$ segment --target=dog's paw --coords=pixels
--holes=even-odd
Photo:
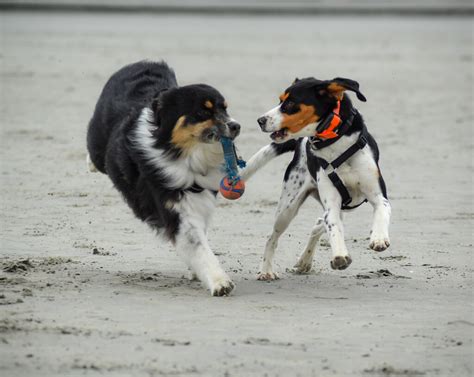
[[[234,288],[235,286],[233,282],[228,278],[223,278],[214,282],[213,286],[211,290],[211,295],[220,297],[223,296],[228,296]]]
[[[386,250],[390,245],[390,241],[388,237],[384,238],[383,237],[381,238],[375,239],[371,239],[369,246],[372,250],[380,252]]]
[[[257,280],[263,281],[267,281],[278,280],[279,278],[279,277],[276,273],[272,272],[268,272],[266,273],[258,273],[257,278]]]
[[[295,273],[300,274],[304,274],[309,273],[312,269],[312,261],[299,261],[294,265],[295,271]]]
[[[348,255],[346,256],[336,256],[330,263],[332,269],[339,270],[343,270],[347,268],[352,262],[352,258]]]

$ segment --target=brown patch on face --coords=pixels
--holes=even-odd
[[[226,101],[224,101],[223,105],[224,109],[227,109],[228,105]]]
[[[283,102],[289,97],[289,92],[285,93],[282,93],[279,97],[280,101]]]
[[[209,109],[212,109],[213,107],[213,103],[209,100],[207,100],[204,104],[205,107]]]
[[[314,106],[310,105],[300,104],[300,111],[296,113],[291,115],[282,113],[283,119],[281,124],[281,128],[287,128],[291,133],[296,133],[308,125],[317,122],[320,118],[315,112]]]
[[[347,89],[336,83],[332,83],[328,85],[327,90],[330,94],[334,96],[337,100],[341,101],[343,98],[344,91]]]
[[[199,143],[202,132],[206,129],[214,126],[213,120],[208,120],[203,122],[192,124],[186,124],[186,116],[181,116],[176,123],[172,132],[171,142],[176,146],[185,152],[189,150],[198,143]]]

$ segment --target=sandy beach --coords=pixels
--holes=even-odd
[[[5,12],[0,14],[1,35],[0,168],[1,173],[0,376],[324,376],[471,376],[473,369],[472,198],[473,52],[472,19],[451,17],[273,17],[95,14]],[[347,271],[331,271],[329,246],[324,238],[318,248],[312,273],[297,276],[292,269],[322,208],[309,199],[280,241],[275,260],[281,279],[270,283],[255,280],[266,239],[271,230],[283,176],[290,154],[276,159],[249,181],[245,195],[235,203],[220,198],[209,235],[210,244],[237,286],[231,297],[213,298],[199,283],[188,281],[185,267],[170,245],[159,240],[148,227],[134,217],[106,176],[87,172],[85,134],[96,101],[108,76],[125,64],[143,59],[165,59],[175,70],[180,84],[204,82],[219,88],[229,102],[229,113],[243,125],[236,145],[247,159],[270,140],[257,126],[256,117],[277,104],[278,96],[296,77],[314,76],[323,80],[339,76],[357,80],[368,102],[353,100],[381,148],[381,164],[392,205],[391,248],[380,254],[367,248],[372,210],[368,204],[345,217],[346,241],[354,261]]]

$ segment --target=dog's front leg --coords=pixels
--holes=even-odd
[[[341,198],[339,193],[324,172],[320,171],[318,175],[319,179],[318,179],[320,199],[325,211],[323,217],[324,223],[331,247],[333,255],[333,258],[330,264],[333,269],[342,270],[347,268],[352,263],[352,259],[348,253],[344,239],[344,232],[342,220],[341,205]]]
[[[180,228],[176,238],[176,247],[178,252],[199,280],[205,283],[213,296],[221,296],[228,295],[234,289],[234,284],[222,268],[217,258],[212,251],[208,243],[204,227],[192,223],[189,221],[185,220],[180,224]]]
[[[373,223],[371,231],[369,247],[376,251],[382,251],[388,248],[390,244],[389,233],[389,225],[391,213],[391,207],[389,202],[381,193],[369,198],[369,200],[372,205],[374,209],[373,219]]]

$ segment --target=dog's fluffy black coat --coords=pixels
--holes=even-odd
[[[223,156],[219,141],[220,136],[237,137],[240,126],[227,115],[225,101],[221,94],[212,87],[202,84],[179,87],[173,70],[164,62],[159,63],[143,61],[126,66],[111,76],[101,94],[88,128],[87,145],[91,162],[99,171],[108,175],[134,212],[136,216],[183,249],[192,247],[197,250],[182,250],[189,267],[201,280],[206,282],[214,295],[228,294],[234,286],[221,269],[216,260],[206,260],[214,257],[205,240],[207,220],[213,207],[220,178],[224,175],[222,168]],[[203,224],[188,224],[185,218],[194,210],[191,203],[204,203],[197,207]],[[199,252],[199,256],[185,254]]]
[[[163,179],[158,171],[152,171],[147,163],[143,164],[143,157],[142,152],[133,147],[131,137],[141,110],[145,107],[150,107],[160,92],[178,86],[174,72],[164,63],[141,62],[126,66],[111,76],[104,88],[97,103],[93,116],[90,122],[87,137],[87,145],[91,160],[99,171],[108,175],[116,187],[123,195],[125,199],[138,218],[157,228],[164,228],[167,236],[173,240],[179,225],[179,215],[175,212],[166,208],[164,204],[169,199],[176,201],[182,193],[177,190],[169,190],[163,187]]]

